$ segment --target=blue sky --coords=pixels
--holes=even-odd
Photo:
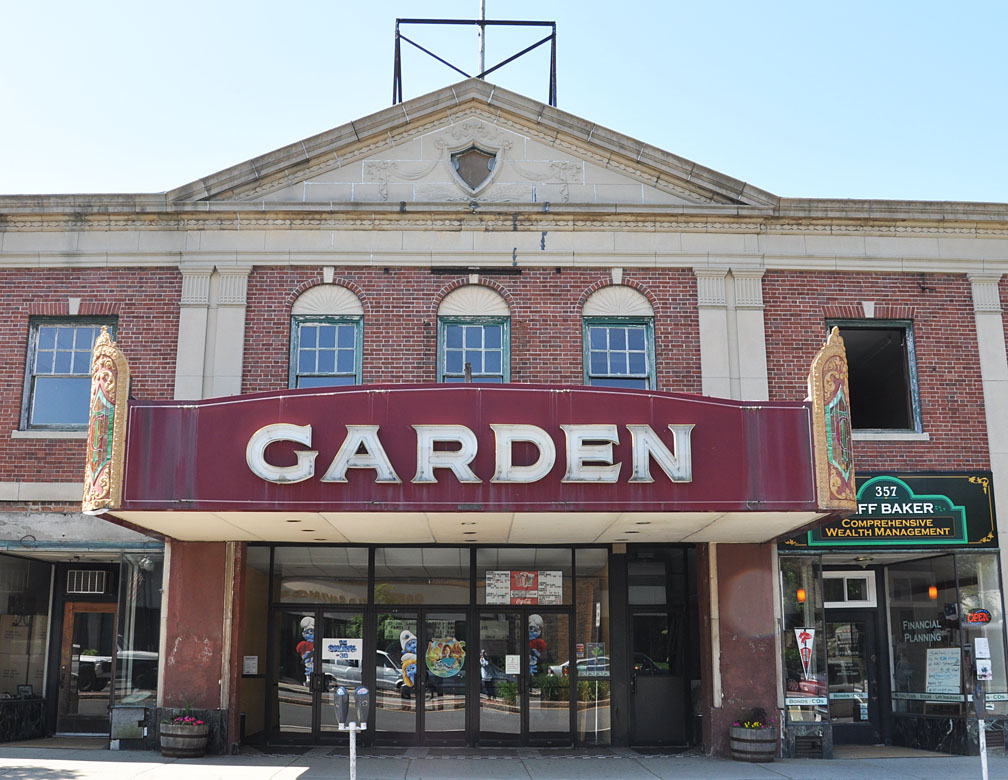
[[[1008,202],[1004,37],[1008,4],[960,4],[921,2],[632,2],[487,0],[487,18],[555,20],[558,26],[558,104],[562,109],[785,197],[880,198]],[[273,2],[210,0],[159,3],[111,0],[11,2],[3,4],[4,45],[0,47],[0,193],[155,192],[166,190],[391,105],[395,17],[476,18],[479,0],[430,0],[426,2]],[[470,71],[476,69],[476,28],[410,28],[402,32]],[[505,88],[546,101],[548,46],[490,78]],[[404,97],[415,97],[462,78],[408,46],[403,61]],[[539,39],[540,30],[490,30],[487,39],[488,66]]]

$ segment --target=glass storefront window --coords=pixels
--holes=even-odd
[[[892,712],[937,715],[957,715],[962,713],[964,700],[962,688],[963,666],[959,611],[954,556],[944,555],[889,565],[887,569],[891,642]]]
[[[828,684],[825,654],[824,614],[821,587],[820,559],[815,557],[781,556],[779,560],[781,583],[782,611],[784,628],[782,642],[785,685],[785,704],[788,720],[794,722],[823,720],[827,718]]]
[[[375,604],[468,604],[470,599],[470,551],[466,548],[436,547],[389,547],[375,549]]]
[[[164,561],[163,553],[126,553],[122,555],[121,566],[114,695],[114,705],[152,706],[156,703],[159,660],[159,643]]]
[[[0,648],[0,694],[18,695],[18,686],[31,685],[34,696],[42,696],[44,677],[46,642],[49,620],[49,597],[51,589],[52,565],[47,563],[0,554],[0,634],[3,638]]]
[[[368,549],[361,547],[313,547],[277,547],[274,554],[273,601],[284,603],[367,604],[368,564]]]
[[[970,691],[977,680],[984,678],[988,716],[1008,714],[1008,679],[1006,675],[1003,604],[997,555],[993,553],[982,554],[958,555],[956,561],[960,589],[959,617],[967,663],[967,684]]]
[[[610,672],[609,593],[608,551],[604,549],[577,549],[575,553],[577,578],[575,637],[575,647],[577,682],[577,718],[578,740],[584,744],[611,744]],[[570,676],[569,663],[564,671]]]
[[[569,605],[572,600],[572,548],[530,548],[508,547],[504,548],[485,548],[476,550],[477,586],[477,603],[491,605],[536,604],[541,605]]]

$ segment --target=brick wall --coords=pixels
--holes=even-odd
[[[447,293],[469,282],[466,274],[434,274],[423,268],[336,268],[335,281],[354,291],[363,302],[364,316],[363,383],[436,382],[437,306]],[[583,384],[580,310],[588,295],[611,281],[607,269],[523,269],[521,276],[488,276],[479,281],[504,296],[511,310],[511,377],[514,382]],[[254,268],[248,286],[243,393],[287,388],[291,306],[298,295],[323,280],[316,268]],[[699,394],[701,385],[695,278],[688,270],[663,271],[626,269],[622,283],[635,287],[649,298],[655,310],[655,333],[658,388]]]
[[[79,314],[88,316],[115,315],[118,323],[117,340],[129,360],[133,374],[133,396],[145,398],[171,398],[173,394],[181,278],[177,270],[164,268],[92,269],[13,269],[0,271],[0,312],[6,327],[0,331],[0,380],[5,401],[0,408],[0,481],[82,481],[86,446],[82,439],[12,439],[9,432],[19,429],[24,388],[30,316],[39,315],[69,316],[69,297],[81,298]]]
[[[989,468],[970,286],[964,276],[785,272],[767,271],[764,288],[770,399],[791,401],[804,397],[807,366],[823,338],[826,318],[861,316],[861,301],[875,301],[877,317],[909,317],[914,323],[922,413],[930,442],[857,442],[858,466],[864,469]],[[9,326],[0,335],[0,350],[7,401],[0,412],[0,430],[14,431],[19,426],[30,315],[69,313],[67,297],[81,298],[80,315],[115,314],[118,318],[118,341],[132,362],[135,398],[172,398],[181,276],[172,268],[90,269],[13,269],[0,272],[0,307]],[[358,293],[365,310],[363,370],[364,383],[435,382],[436,310],[445,295],[468,282],[468,275],[434,274],[427,268],[337,268],[335,280]],[[581,308],[588,295],[611,281],[607,269],[535,268],[516,276],[486,276],[479,281],[503,295],[511,309],[511,368],[513,382],[582,384]],[[290,307],[300,293],[323,280],[316,268],[256,267],[249,279],[243,393],[287,387]],[[690,270],[625,269],[623,281],[644,293],[654,306],[658,389],[699,394],[701,386],[695,278]],[[85,443],[79,440],[13,439],[2,435],[0,481],[65,481],[81,479]],[[1008,300],[1008,280],[1001,280],[1002,300]]]
[[[856,467],[868,470],[989,468],[980,368],[970,284],[964,276],[786,272],[768,271],[764,278],[765,319],[770,400],[792,400],[805,397],[807,369],[813,356],[824,340],[827,318],[864,318],[862,300],[875,302],[875,319],[911,319],[913,323],[923,428],[930,436],[929,442],[855,442]]]

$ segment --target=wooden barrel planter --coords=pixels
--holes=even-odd
[[[730,747],[732,759],[740,761],[765,763],[774,761],[777,750],[777,730],[773,727],[755,729],[731,726],[730,731]]]
[[[191,758],[205,756],[209,734],[209,724],[198,725],[161,723],[160,728],[160,735],[161,755],[168,757],[181,758]]]

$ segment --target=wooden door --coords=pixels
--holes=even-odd
[[[109,734],[109,709],[114,686],[115,636],[116,603],[105,603],[66,602],[64,613],[60,662],[57,733]]]

